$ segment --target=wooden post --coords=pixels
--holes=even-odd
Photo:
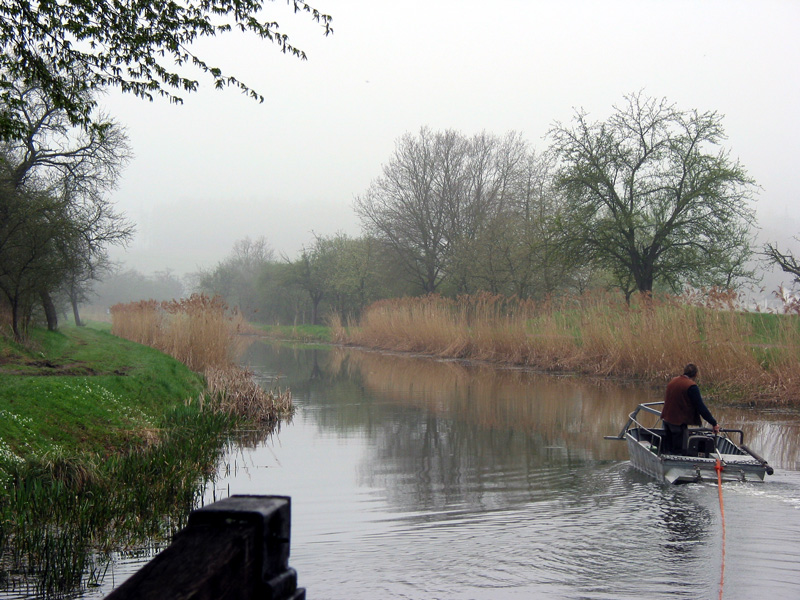
[[[173,543],[105,598],[109,600],[305,600],[305,589],[297,587],[297,572],[288,566],[290,542],[290,498],[281,496],[233,496],[192,512],[186,528],[176,534]]]

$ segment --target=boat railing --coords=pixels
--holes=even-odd
[[[638,405],[636,409],[630,414],[628,420],[620,432],[617,436],[605,436],[605,439],[614,440],[622,440],[625,438],[625,434],[633,423],[639,428],[646,430],[659,439],[659,453],[660,451],[660,446],[661,436],[651,429],[645,426],[637,420],[638,413],[641,411],[651,414],[656,415],[660,418],[661,410],[652,407],[656,406],[660,406],[664,404],[664,401],[660,401],[656,402],[644,403]]]
[[[629,414],[629,418],[625,425],[617,436],[605,436],[605,439],[614,440],[623,440],[627,431],[634,425],[638,429],[646,431],[651,437],[652,442],[657,440],[657,453],[661,454],[662,439],[662,435],[652,428],[641,423],[637,418],[640,412],[643,412],[661,417],[661,409],[656,407],[661,407],[664,403],[662,400],[657,402],[643,403],[639,404],[635,410]],[[739,441],[738,446],[743,448],[746,452],[758,460],[767,463],[764,459],[754,453],[743,444],[744,436],[744,432],[740,429],[726,429],[719,429],[719,434],[726,438],[733,433],[739,435]],[[703,428],[699,428],[693,431],[700,433],[712,433],[713,429]]]

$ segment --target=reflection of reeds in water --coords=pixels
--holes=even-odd
[[[637,403],[654,399],[645,397],[647,390],[628,386],[621,386],[601,380],[590,381],[574,378],[556,377],[517,370],[465,365],[454,361],[433,361],[429,359],[347,350],[333,350],[328,368],[334,373],[343,368],[358,375],[366,387],[402,405],[416,406],[481,428],[522,431],[541,436],[547,444],[578,448],[605,455],[617,454],[617,450],[608,448],[614,443],[603,440],[603,436],[618,433],[626,416]]]
[[[487,366],[469,366],[457,361],[434,361],[430,359],[334,348],[326,368],[333,374],[343,371],[360,379],[367,388],[391,399],[399,405],[413,406],[485,429],[524,431],[541,437],[545,444],[583,450],[594,456],[602,456],[622,460],[627,459],[627,449],[624,443],[604,440],[604,436],[618,434],[627,420],[627,416],[639,403],[663,400],[663,389],[638,386],[600,378],[587,380],[576,377],[560,377],[514,369],[499,369]],[[711,398],[708,405],[724,427],[743,430],[745,443],[766,458],[776,468],[796,469],[800,461],[800,440],[797,417],[742,409],[717,407]],[[653,427],[659,419],[655,416],[641,414],[641,423]]]
[[[354,327],[333,329],[339,341],[368,347],[531,366],[543,369],[632,377],[661,382],[678,372],[688,361],[700,364],[703,381],[719,388],[784,401],[800,398],[800,329],[797,315],[748,315],[736,310],[729,295],[709,293],[705,296],[658,299],[638,299],[630,305],[610,294],[585,295],[540,303],[483,294],[454,300],[433,296],[382,301],[371,306]],[[755,325],[762,322],[769,324],[766,340]]]

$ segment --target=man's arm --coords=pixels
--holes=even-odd
[[[705,404],[703,400],[698,385],[691,385],[687,391],[688,396],[695,408],[704,419],[714,427],[717,427],[717,422],[714,418]]]

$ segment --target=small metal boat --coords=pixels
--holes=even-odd
[[[717,481],[717,469],[720,468],[721,481],[763,481],[766,474],[773,475],[773,468],[760,456],[743,444],[744,433],[737,429],[721,429],[718,435],[708,428],[689,428],[681,453],[667,453],[662,451],[665,434],[664,425],[660,418],[662,402],[642,403],[629,415],[628,421],[618,436],[605,436],[605,439],[627,441],[631,464],[638,470],[662,482],[673,483],[699,482],[705,480]],[[640,422],[639,412],[659,417],[651,428]],[[733,434],[738,434],[738,444],[729,438]]]

